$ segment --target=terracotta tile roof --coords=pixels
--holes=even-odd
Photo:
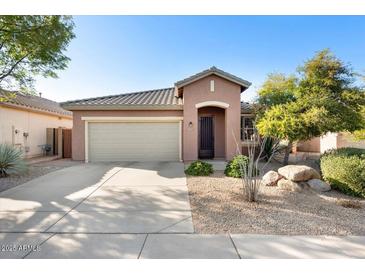
[[[84,107],[103,107],[107,109],[120,108],[142,107],[171,108],[182,108],[182,99],[174,96],[174,88],[162,88],[164,89],[159,89],[130,93],[90,98],[78,100],[68,101],[61,104],[64,107],[68,109],[81,109]]]
[[[48,99],[37,96],[31,95],[25,95],[20,93],[14,92],[5,91],[0,89],[0,97],[9,98],[5,101],[0,103],[0,105],[18,106],[22,108],[26,108],[33,109],[38,111],[47,112],[51,114],[56,114],[66,116],[72,116],[72,112],[68,111],[61,107],[59,103]]]

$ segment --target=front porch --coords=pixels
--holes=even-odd
[[[213,165],[225,165],[233,156],[241,153],[247,156],[248,152],[248,147],[254,144],[259,145],[258,135],[255,127],[254,126],[254,115],[251,113],[241,113],[240,119],[227,119],[228,106],[224,105],[214,104],[211,101],[210,104],[196,104],[200,106],[196,110],[196,122],[189,121],[187,124],[187,131],[192,133],[196,129],[196,150],[194,154],[198,156],[194,159],[190,159],[185,156],[184,157],[185,164],[197,160],[202,160],[206,162],[212,162]],[[233,127],[233,123],[237,125],[237,121],[239,126]],[[190,148],[190,152],[194,144],[192,144]],[[215,170],[225,170],[221,168]],[[228,147],[229,153],[227,153],[227,148]]]

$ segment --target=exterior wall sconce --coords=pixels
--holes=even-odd
[[[191,128],[193,127],[193,123],[191,121],[188,123],[188,127]]]

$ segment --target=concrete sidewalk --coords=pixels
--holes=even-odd
[[[65,233],[0,233],[0,243],[2,247],[7,246],[8,250],[15,247],[16,251],[4,250],[0,252],[0,258],[71,258],[91,258],[165,259],[271,259],[316,259],[365,258],[365,236],[347,236],[343,237],[327,236],[279,236],[273,235],[227,234],[215,235],[193,234],[133,234],[107,233],[103,234],[97,233],[75,233],[71,234]]]

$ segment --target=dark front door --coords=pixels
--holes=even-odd
[[[211,117],[200,117],[199,120],[199,158],[205,159],[214,157],[214,132],[213,117],[209,116]]]

